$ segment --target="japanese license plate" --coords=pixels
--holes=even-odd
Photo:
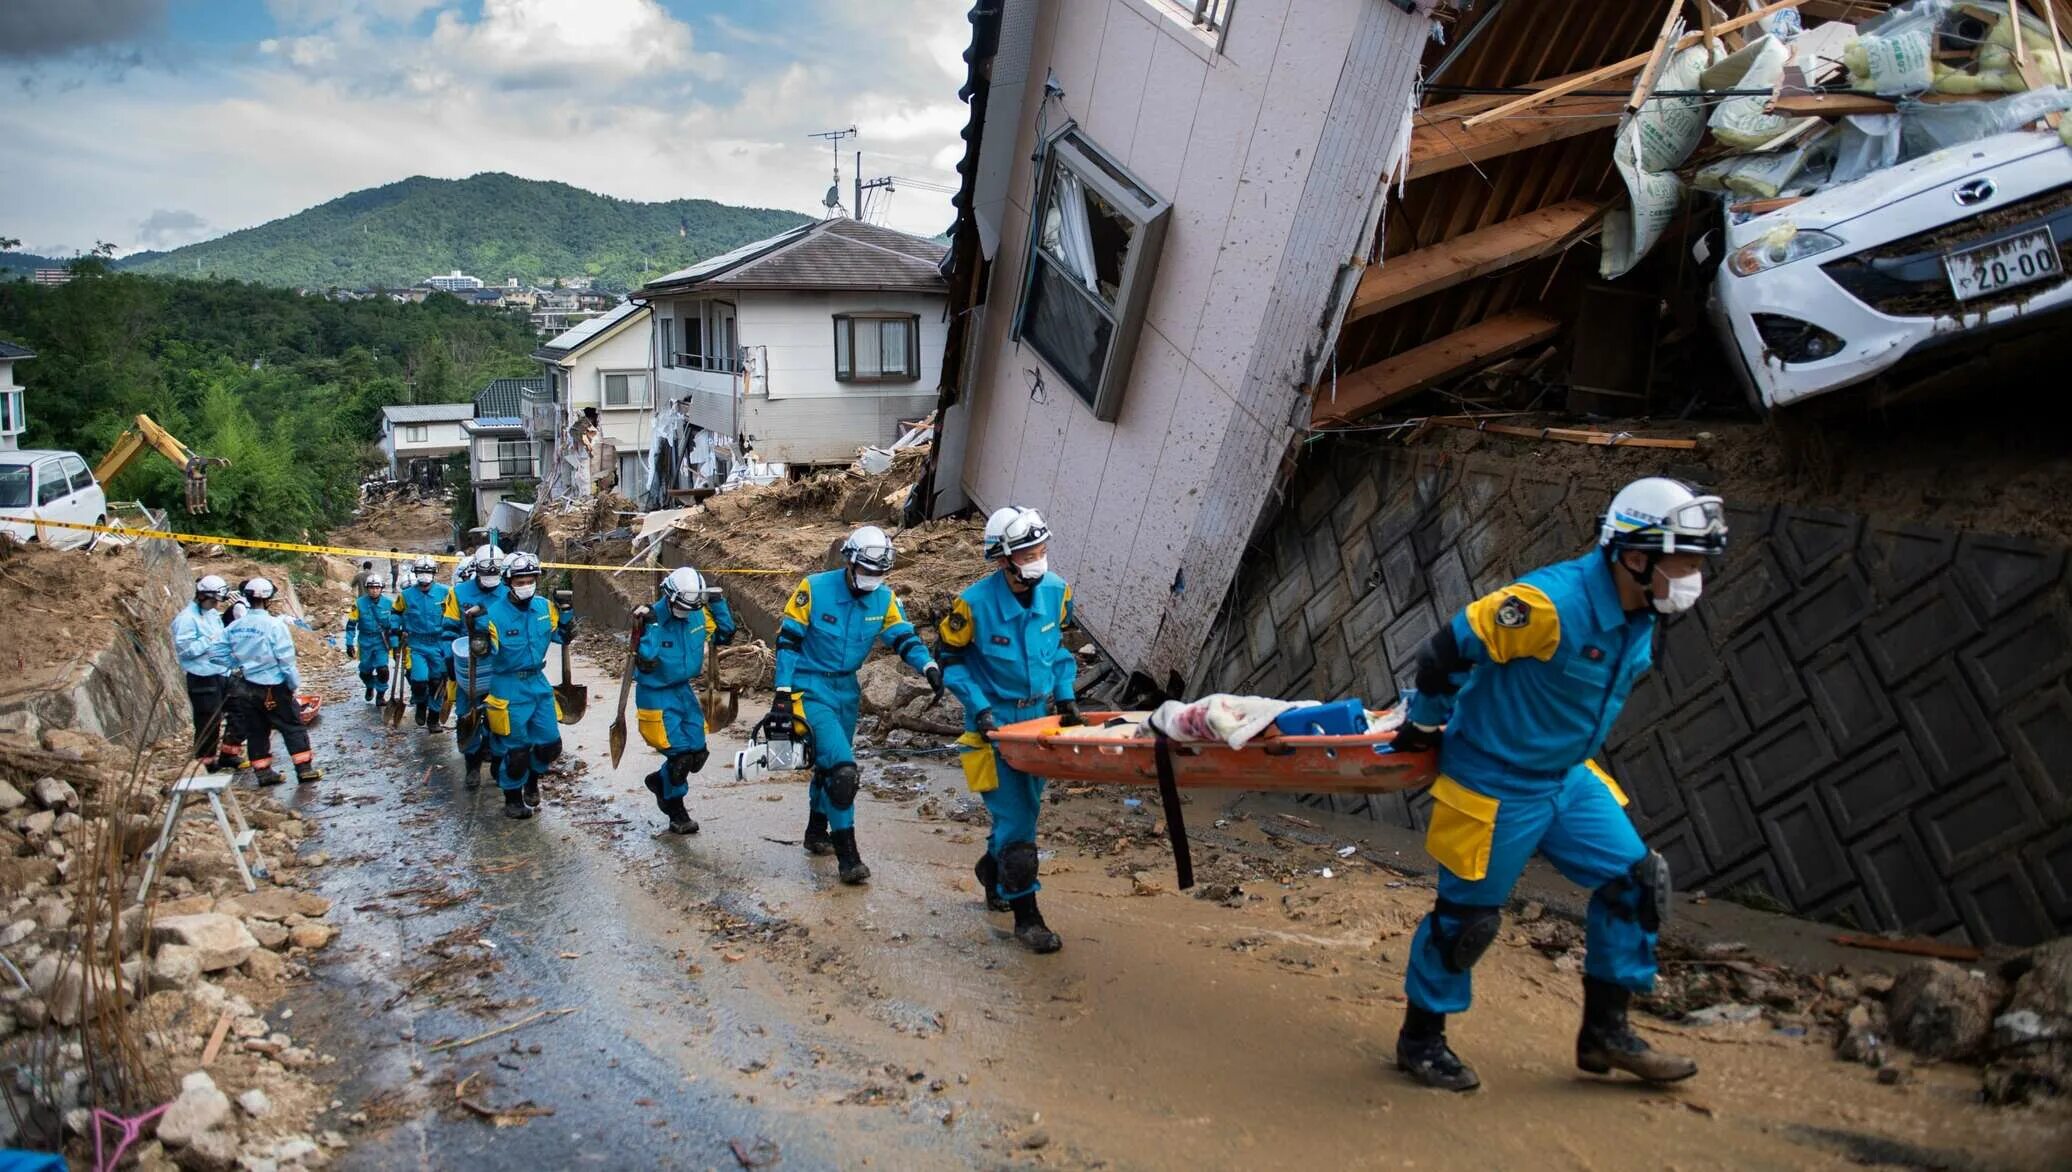
[[[1960,301],[1970,300],[2008,288],[2062,275],[2058,250],[2047,226],[2010,239],[1952,254],[1944,260],[1954,296]]]

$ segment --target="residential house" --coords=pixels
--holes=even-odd
[[[33,352],[16,344],[0,340],[0,451],[13,451],[18,449],[20,436],[26,428],[26,418],[24,406],[24,388],[15,381],[13,367],[16,362],[36,357]]]
[[[40,268],[32,270],[32,284],[43,286],[53,286],[65,284],[72,280],[75,274],[68,268]]]
[[[862,445],[889,445],[901,434],[902,422],[921,419],[934,407],[947,327],[947,287],[937,268],[944,250],[935,242],[846,218],[829,218],[795,228],[649,282],[637,295],[652,303],[659,398],[690,423],[728,437],[761,460],[794,464],[848,463]]]
[[[474,404],[452,403],[384,406],[382,410],[380,444],[391,480],[419,476],[421,463],[442,461],[469,446],[462,424],[475,414]]]
[[[1175,3],[1170,0],[1005,0],[973,8],[962,185],[949,264],[954,330],[931,508],[1037,506],[1052,527],[1051,564],[1073,582],[1079,621],[1121,665],[1176,694],[1186,692],[1240,560],[1307,419],[1311,387],[1331,370],[1338,324],[1372,245],[1390,175],[1407,144],[1420,55],[1431,36],[1430,0],[1281,0],[1275,3]]]
[[[474,396],[473,416],[462,424],[470,450],[470,485],[477,521],[487,524],[501,501],[515,494],[529,500],[540,477],[540,447],[527,433],[525,416],[533,404],[546,400],[548,392],[545,378],[504,378],[494,380]]]
[[[542,460],[549,486],[542,497],[589,496],[598,477],[612,471],[616,492],[637,499],[645,493],[655,417],[651,355],[650,307],[629,301],[550,339],[532,355],[544,365],[549,396],[528,415],[531,438],[542,445]]]
[[[492,287],[481,288],[459,291],[455,295],[468,304],[480,307],[493,308],[502,307],[506,302],[506,296],[503,289]]]

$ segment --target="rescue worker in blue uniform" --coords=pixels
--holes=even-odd
[[[367,573],[363,578],[363,591],[346,622],[345,649],[349,655],[358,654],[359,676],[363,682],[364,699],[377,705],[388,687],[390,663],[390,645],[398,624],[395,613],[385,597],[385,586],[379,577]]]
[[[549,648],[573,637],[577,621],[573,613],[563,613],[551,599],[537,596],[542,567],[535,555],[520,551],[509,556],[504,567],[505,590],[489,601],[480,614],[463,612],[476,620],[469,648],[493,674],[484,708],[507,818],[531,818],[540,805],[538,778],[563,752],[556,699],[544,671]]]
[[[272,767],[271,735],[277,731],[296,768],[298,781],[305,784],[319,781],[323,775],[314,764],[310,741],[301,718],[298,692],[300,683],[296,649],[286,622],[269,612],[277,590],[267,578],[256,577],[245,582],[242,591],[250,607],[226,632],[226,640],[241,676],[245,699],[239,708],[247,724],[244,737],[245,749],[250,752],[254,781],[261,786],[278,785],[285,779]]]
[[[467,635],[465,612],[470,608],[487,606],[503,589],[504,557],[495,545],[485,543],[458,569],[456,583],[448,595],[444,612],[454,629],[463,631],[463,637],[453,645],[460,646]],[[464,786],[470,789],[478,788],[480,775],[491,768],[493,757],[486,721],[478,717],[473,723],[456,720],[456,741],[464,760]],[[478,709],[487,689],[488,672],[478,666],[475,697],[464,696],[467,689],[466,663],[457,659],[449,664],[454,689],[461,702]]]
[[[840,881],[857,885],[870,877],[854,838],[854,805],[860,783],[852,746],[861,700],[856,673],[879,641],[924,677],[937,696],[943,692],[943,673],[903,613],[896,596],[884,582],[896,556],[890,538],[876,526],[864,526],[851,533],[840,550],[845,567],[810,575],[799,582],[786,606],[776,641],[775,696],[766,725],[789,727],[802,720],[810,733],[813,761],[809,819],[802,846],[809,854],[837,856]]]
[[[176,614],[169,629],[178,661],[184,673],[194,729],[192,757],[211,773],[237,766],[235,754],[225,760],[225,748],[236,748],[235,737],[227,746],[222,732],[235,663],[228,646],[220,612],[230,591],[226,580],[212,573],[196,580],[192,602]]]
[[[729,643],[737,630],[729,607],[691,566],[675,568],[663,581],[658,602],[637,609],[634,616],[644,624],[635,652],[636,707],[639,730],[647,744],[664,755],[663,765],[643,779],[676,834],[689,835],[700,829],[685,807],[689,776],[699,771],[708,759],[705,720],[694,686],[711,648]]]
[[[415,723],[435,732],[440,729],[448,697],[447,647],[451,639],[461,633],[461,625],[447,618],[446,611],[450,588],[437,581],[437,563],[429,557],[420,557],[412,566],[413,583],[400,589],[392,607],[408,643],[405,658],[411,684]]]
[[[1073,622],[1071,589],[1062,577],[1048,570],[1047,545],[1051,533],[1036,510],[1010,507],[995,511],[986,526],[985,553],[999,570],[962,591],[938,626],[947,683],[964,705],[966,730],[962,760],[969,786],[981,796],[993,821],[986,852],[973,868],[990,908],[1014,912],[1016,938],[1035,953],[1053,953],[1063,946],[1060,937],[1047,926],[1037,906],[1038,878],[1037,822],[1046,781],[1009,766],[985,737],[999,727],[1054,712],[1067,727],[1084,723],[1075,700],[1076,660],[1063,641],[1063,630]]]
[[[1537,851],[1568,879],[1593,892],[1587,911],[1583,1019],[1576,1050],[1577,1065],[1591,1074],[1622,1070],[1651,1082],[1674,1082],[1696,1074],[1695,1061],[1651,1049],[1627,1024],[1631,995],[1651,990],[1656,970],[1656,941],[1671,895],[1666,863],[1646,847],[1623,810],[1628,798],[1594,760],[1637,679],[1649,668],[1656,616],[1688,610],[1700,597],[1704,559],[1724,552],[1727,537],[1721,502],[1675,480],[1647,477],[1619,491],[1603,519],[1597,550],[1544,568],[1467,606],[1429,639],[1419,655],[1414,692],[1394,745],[1402,750],[1441,749],[1426,844],[1440,868],[1435,909],[1421,922],[1411,946],[1406,982],[1408,1007],[1397,1045],[1398,1068],[1426,1085],[1464,1092],[1479,1085],[1478,1075],[1446,1043],[1445,1017],[1470,1007],[1472,967],[1496,938],[1503,909],[1526,862]]]

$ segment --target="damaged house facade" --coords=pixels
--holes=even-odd
[[[1705,39],[1647,0],[1582,5],[1321,0],[1185,5],[1146,0],[1006,1],[973,9],[960,215],[947,262],[952,318],[930,510],[1037,506],[1053,526],[1052,563],[1073,582],[1081,625],[1139,683],[1179,696],[1218,691],[1392,704],[1424,639],[1469,600],[1591,545],[1610,492],[1638,475],[1681,475],[1726,493],[1733,539],[1697,611],[1662,623],[1654,660],[1600,759],[1633,800],[1628,811],[1686,888],[1731,894],[1838,924],[1989,943],[2028,944],[2072,929],[2072,590],[2065,542],[1797,495],[1788,482],[1742,492],[1692,439],[1648,445],[1612,430],[1512,441],[1429,423],[1487,426],[1462,399],[1556,386],[1552,407],[1633,420],[1690,410],[1702,385],[1767,407],[1819,382],[1819,364],[1890,342],[1897,327],[1794,355],[1816,378],[1736,377],[1761,314],[1872,320],[1852,304],[1850,231],[1938,290],[1941,342],[2054,305],[2064,275],[2030,251],[2033,281],[1974,312],[1952,307],[1948,269],[1913,271],[1906,241],[1949,220],[1851,219],[1833,172],[1834,159],[1738,162],[1712,144],[1663,171],[1617,165],[1617,129],[1635,87]],[[1743,71],[1779,58],[1763,37],[1811,38],[1771,84],[1854,85],[1827,61],[1859,38],[1824,23],[1871,20],[1895,5],[1789,1],[1708,8],[1714,56]],[[1727,244],[1771,249],[1749,266],[1820,265],[1842,290],[1781,305],[1715,299]],[[2006,231],[2031,232],[2024,208],[2065,159],[2037,105],[1986,117],[1986,135],[2028,134]],[[1974,176],[1910,163],[1895,140],[1893,202],[1946,203]],[[1316,795],[1315,806],[1421,828],[1429,797]],[[1788,94],[1743,114],[1820,141],[1835,122]],[[1799,204],[1841,248],[1779,229]],[[1959,31],[1982,56],[1992,22]]]

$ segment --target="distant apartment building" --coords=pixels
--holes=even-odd
[[[484,282],[478,278],[465,274],[457,269],[444,276],[436,276],[425,278],[420,284],[433,290],[452,293],[483,288]]]
[[[32,271],[32,282],[37,285],[46,286],[54,286],[66,284],[73,279],[74,273],[69,268],[39,268]]]

